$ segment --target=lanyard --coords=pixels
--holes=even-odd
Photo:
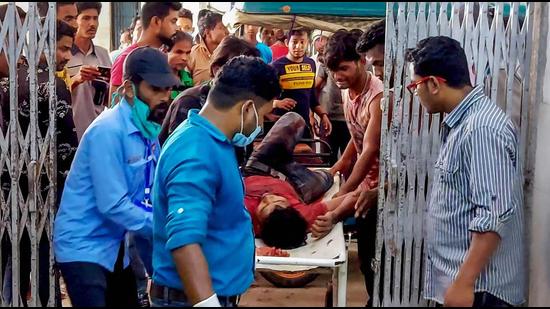
[[[151,191],[153,183],[154,172],[155,164],[156,166],[156,161],[153,149],[155,143],[147,140],[143,139],[146,146],[145,157],[147,161],[145,168],[145,181],[144,196],[143,201],[137,202],[138,206],[139,206],[147,211],[152,211],[151,196]]]

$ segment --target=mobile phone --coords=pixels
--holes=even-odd
[[[97,79],[105,82],[109,82],[110,80],[111,72],[111,68],[109,67],[97,66],[98,70],[100,73],[99,77]]]
[[[107,78],[109,79],[111,74],[111,68],[109,67],[98,66],[98,69],[100,73],[101,78],[102,77]]]

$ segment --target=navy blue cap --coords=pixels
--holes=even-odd
[[[149,84],[153,86],[163,88],[179,86],[182,82],[175,76],[170,66],[169,65],[167,55],[159,50],[154,48],[145,46],[137,48],[129,53],[124,63],[123,76],[126,78],[132,76],[139,76]]]

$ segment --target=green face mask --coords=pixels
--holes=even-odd
[[[131,117],[134,124],[140,131],[144,137],[148,139],[153,140],[157,138],[161,130],[161,125],[155,122],[148,119],[151,112],[149,106],[137,97],[137,92],[135,86],[132,84],[134,94]]]

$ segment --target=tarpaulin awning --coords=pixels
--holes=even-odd
[[[386,2],[240,2],[235,7],[240,11],[253,14],[279,14],[302,15],[324,15],[337,16],[360,17],[385,17],[386,11]]]
[[[287,30],[291,28],[303,28],[311,30],[315,29],[325,31],[334,32],[339,29],[345,29],[350,30],[355,28],[364,30],[370,23],[385,17],[386,13],[386,2],[238,2],[235,7],[224,15],[224,23],[234,28],[244,24],[275,27]],[[520,2],[519,12],[521,20],[526,12],[526,6],[524,2]],[[508,16],[510,11],[510,3],[504,3],[504,16]],[[394,3],[394,13],[397,14],[399,3]],[[494,8],[495,3],[489,3],[490,10]],[[426,5],[425,14],[428,14],[428,3],[423,3]],[[448,10],[449,18],[453,10]]]
[[[224,23],[233,28],[246,24],[267,27],[273,27],[288,30],[291,28],[298,29],[321,30],[323,31],[334,32],[340,29],[345,29],[350,30],[355,28],[364,29],[372,22],[385,17],[385,2],[364,3],[344,2],[309,2],[305,3],[297,2],[242,2],[224,15]]]

